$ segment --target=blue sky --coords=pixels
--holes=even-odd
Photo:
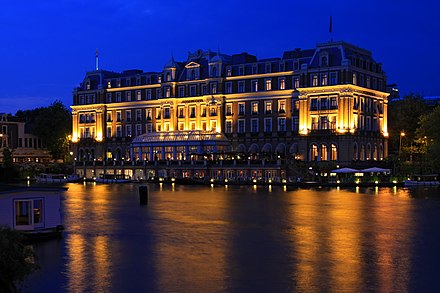
[[[1,37],[0,56],[2,83],[0,90],[0,112],[13,113],[17,111],[47,106],[57,99],[69,107],[72,102],[72,91],[82,80],[86,71],[94,69],[96,47],[100,52],[100,67],[107,70],[118,71],[137,68],[146,71],[160,71],[173,53],[176,60],[186,60],[187,52],[202,49],[220,50],[227,54],[248,52],[260,58],[281,57],[283,51],[298,48],[308,49],[329,40],[329,16],[333,17],[333,39],[345,41],[372,51],[375,59],[382,63],[388,77],[388,83],[397,83],[402,94],[413,92],[429,95],[440,95],[440,76],[435,69],[440,68],[440,22],[437,21],[440,5],[431,0],[407,1],[284,1],[212,1],[190,0],[185,1],[89,0],[54,0],[36,1],[22,0],[3,3],[0,12]]]

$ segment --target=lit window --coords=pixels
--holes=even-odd
[[[139,101],[142,99],[141,92],[142,91],[136,91],[136,100]]]
[[[258,102],[252,102],[252,114],[258,114]]]
[[[280,78],[279,81],[279,88],[280,90],[284,90],[285,88],[285,78]]]
[[[252,92],[257,92],[258,90],[258,80],[253,80],[252,83]]]
[[[357,84],[357,80],[356,73],[353,73],[352,77],[352,81],[353,85],[356,85]]]
[[[129,91],[127,92],[126,93],[126,101],[131,101],[131,92]]]
[[[107,83],[107,87],[110,88],[111,88],[111,81],[108,81]]]
[[[328,83],[328,81],[327,74],[322,74],[321,77],[321,84],[322,86],[326,86]]]
[[[178,110],[178,118],[184,118],[184,107],[179,107]]]
[[[270,79],[266,79],[265,82],[265,89],[266,91],[270,91],[272,89],[271,85],[271,81]]]
[[[327,145],[323,144],[321,146],[321,156],[320,160],[323,161],[327,161],[328,159],[328,149]]]
[[[318,159],[318,146],[313,144],[311,147],[310,152],[310,160],[313,161],[317,161]]]
[[[300,86],[299,80],[300,81],[298,77],[294,77],[294,88],[299,88]]]
[[[211,131],[215,131],[213,132],[217,131],[217,121],[215,120],[211,120]]]
[[[266,101],[265,104],[265,113],[267,114],[271,114],[272,112],[272,102],[270,101]]]
[[[278,103],[278,109],[279,113],[285,113],[286,111],[286,101],[284,100],[280,100]]]
[[[313,75],[312,78],[312,86],[318,86],[318,75]]]
[[[171,95],[171,91],[170,87],[166,87],[165,90],[165,97],[170,97]]]
[[[331,144],[331,158],[329,158],[333,161],[336,161],[337,159],[337,146],[335,144]]]

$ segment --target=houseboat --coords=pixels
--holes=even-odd
[[[123,174],[101,174],[94,180],[98,183],[125,183],[132,182],[132,180],[130,176]]]
[[[78,182],[82,179],[79,175],[75,174],[69,175],[64,174],[60,174],[40,173],[36,178],[37,183],[46,183],[53,184],[57,183]]]
[[[28,187],[6,186],[0,186],[0,225],[24,232],[25,236],[30,240],[39,239],[57,236],[60,236],[63,230],[63,225],[62,206],[61,201],[66,188],[44,188]]]

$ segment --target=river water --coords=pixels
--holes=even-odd
[[[440,198],[438,189],[371,188],[351,189],[306,189],[260,186],[177,186],[155,184],[149,185],[149,205],[139,205],[138,184],[100,185],[88,184],[68,184],[64,202],[64,221],[66,229],[62,239],[52,240],[34,245],[40,267],[25,283],[25,290],[32,292],[349,292],[440,292]]]

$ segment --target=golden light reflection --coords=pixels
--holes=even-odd
[[[172,202],[165,202],[160,208],[160,221],[174,223],[173,225],[166,225],[152,226],[159,231],[151,231],[156,236],[153,247],[155,268],[157,272],[157,287],[164,292],[179,292],[184,288],[194,288],[194,292],[210,292],[215,288],[225,288],[225,280],[217,276],[226,276],[228,272],[227,262],[230,248],[228,234],[231,223],[226,221],[229,208],[228,198],[224,195],[225,189],[208,189],[204,187],[202,192],[197,187],[191,186],[189,190],[183,186],[169,196],[173,196]],[[191,193],[191,200],[197,203],[197,209],[193,209],[191,205],[187,204],[188,197],[182,196],[180,192],[186,194]]]
[[[74,222],[67,219],[66,223],[66,227],[69,232],[69,236],[67,240],[67,254],[69,258],[66,264],[69,277],[68,282],[69,291],[76,292],[85,292],[93,283],[93,287],[99,292],[104,292],[111,280],[110,273],[110,261],[109,242],[107,233],[111,233],[115,226],[110,220],[109,197],[111,193],[106,185],[85,184],[68,184],[68,193],[66,196],[65,209],[68,209],[70,214],[75,214],[76,221]],[[101,228],[104,235],[90,236],[84,237],[85,231],[96,229],[96,225]],[[83,268],[93,266],[95,270],[86,270]],[[85,275],[86,273],[92,271],[94,275]],[[90,258],[94,258],[91,264]],[[91,188],[94,192],[89,192]],[[88,226],[93,225],[93,228]]]
[[[68,288],[74,292],[85,292],[88,284],[88,279],[84,269],[87,265],[86,260],[86,242],[83,235],[77,234],[71,234],[67,241],[67,255],[71,258],[69,258],[67,263],[68,283]]]
[[[376,204],[372,211],[372,224],[380,231],[385,231],[390,230],[397,231],[402,230],[402,233],[381,233],[375,235],[375,249],[378,255],[377,270],[377,275],[379,279],[379,287],[376,292],[402,292],[407,291],[408,283],[410,279],[411,261],[410,257],[401,258],[402,255],[411,256],[411,243],[412,235],[415,230],[413,221],[405,221],[399,224],[395,220],[395,215],[397,211],[403,219],[412,219],[412,201],[403,201],[398,197],[391,196],[392,189],[382,189],[380,194],[381,200],[375,201]],[[409,192],[402,189],[399,190],[403,197],[409,196]]]

